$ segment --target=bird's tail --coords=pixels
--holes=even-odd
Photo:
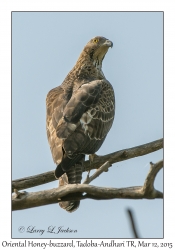
[[[75,164],[59,178],[59,186],[63,186],[69,184],[77,184],[81,183],[82,175],[83,168],[84,158],[83,158]],[[64,209],[68,212],[72,212],[79,208],[79,204],[80,206],[80,201],[77,201],[74,200],[70,201],[63,201],[59,202],[60,207]]]

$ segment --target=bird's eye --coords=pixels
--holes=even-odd
[[[94,39],[93,42],[96,43],[100,40],[98,39]]]

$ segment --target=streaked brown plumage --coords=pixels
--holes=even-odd
[[[61,85],[51,90],[48,94],[46,99],[47,115],[46,119],[47,127],[47,135],[54,162],[57,164],[55,175],[61,186],[70,183],[81,183],[83,164],[85,158],[85,154],[94,154],[101,146],[113,123],[115,108],[115,101],[114,92],[111,84],[106,79],[102,71],[102,62],[109,47],[112,47],[112,42],[105,38],[99,36],[90,40],[84,48],[77,62],[73,68],[69,73]],[[60,206],[70,212],[74,211],[78,208],[80,201],[68,201],[66,202],[59,202]]]

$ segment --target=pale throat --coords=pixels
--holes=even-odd
[[[102,65],[102,61],[97,58],[95,58],[93,62],[93,64],[96,68],[96,69],[101,71]]]
[[[97,58],[95,58],[93,62],[93,64],[97,70],[99,74],[103,77],[105,77],[103,72],[102,69],[102,60],[100,60]]]
[[[100,76],[101,75],[103,77],[105,77],[102,70],[102,62],[108,50],[108,47],[102,47],[100,48],[94,53],[93,64],[97,70]]]

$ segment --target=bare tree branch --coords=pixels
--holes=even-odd
[[[45,191],[26,193],[28,192],[16,192],[12,197],[12,210],[19,210],[34,207],[51,204],[56,203],[59,201],[70,200],[80,200],[88,198],[100,200],[98,199],[111,199],[118,198],[125,199],[123,198],[132,199],[141,199],[145,198],[150,199],[159,198],[163,198],[163,193],[154,189],[154,179],[157,173],[163,166],[163,160],[155,164],[151,164],[151,168],[145,181],[144,186],[140,186],[123,188],[110,188],[98,187],[90,185],[84,184],[70,184],[49,190]],[[72,195],[75,193],[81,193],[79,194]],[[87,195],[83,195],[84,192]]]
[[[131,148],[118,151],[115,152],[104,156],[95,156],[93,161],[93,165],[91,164],[90,164],[89,160],[85,162],[84,167],[85,167],[84,171],[87,171],[93,169],[97,169],[103,164],[108,161],[111,164],[122,161],[132,158],[145,155],[163,148],[163,139],[159,139],[159,140],[154,141],[143,145]],[[12,181],[12,191],[13,193],[14,189],[20,190],[29,188],[47,183],[53,181],[55,181],[54,171],[51,171],[37,175],[15,180]]]
[[[161,199],[162,197],[162,192],[159,191],[154,188],[154,181],[157,174],[163,166],[163,160],[160,161],[154,164],[151,161],[150,164],[150,170],[147,176],[143,187],[143,191],[145,195],[145,197],[147,196],[148,198],[152,197],[153,199],[156,195],[157,198],[159,195]]]
[[[108,161],[104,163],[101,167],[97,169],[95,173],[90,177],[89,178],[89,173],[86,179],[83,183],[84,184],[88,184],[96,178],[101,174],[104,172],[106,172],[111,165],[110,165]]]
[[[128,213],[131,226],[131,229],[133,233],[135,239],[136,238],[140,238],[138,235],[138,233],[136,227],[136,223],[134,219],[133,213],[131,209],[127,209],[127,213]]]

